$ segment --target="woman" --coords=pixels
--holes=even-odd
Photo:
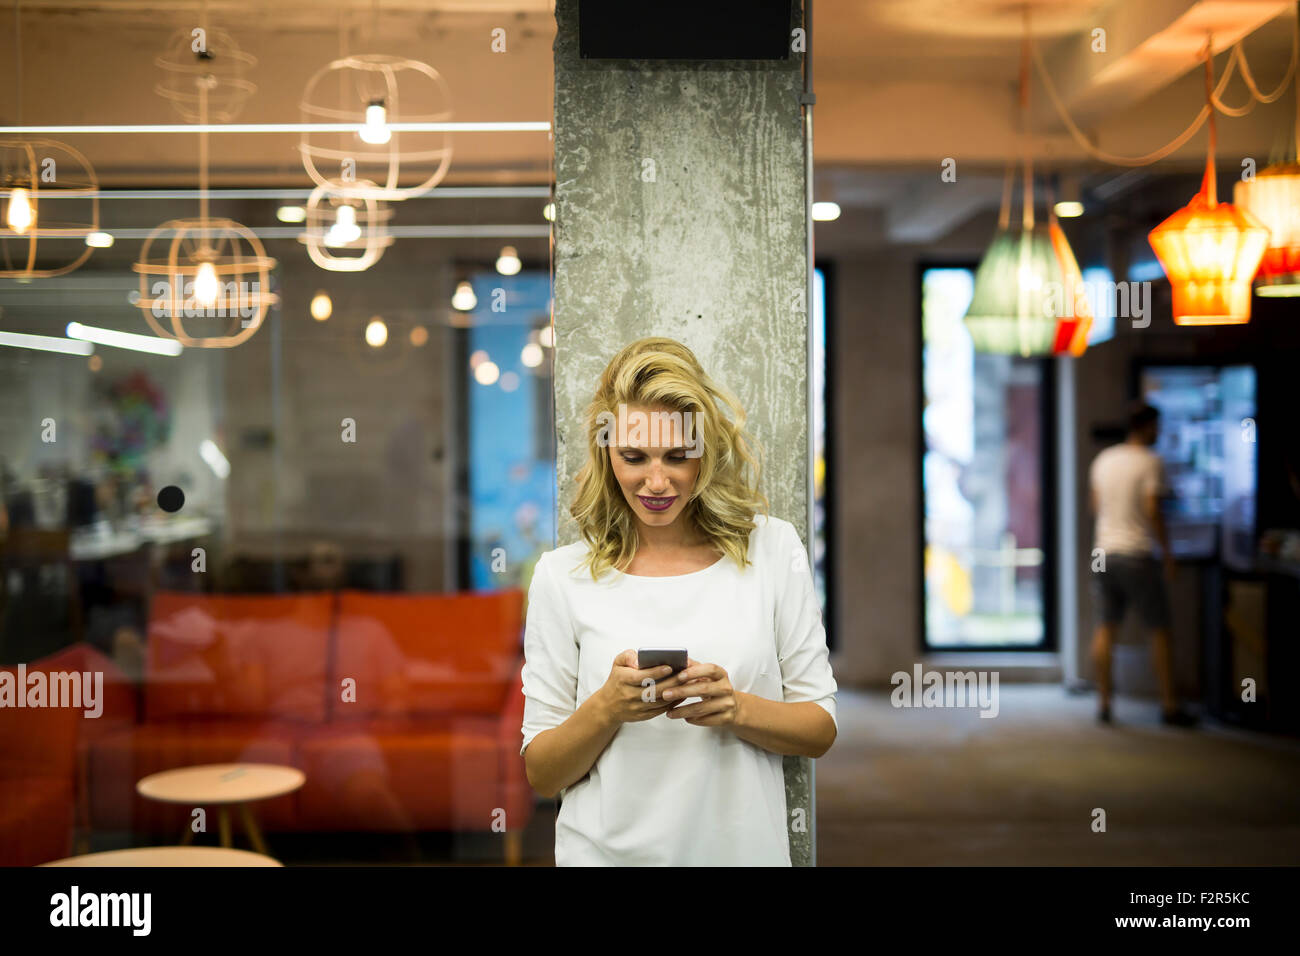
[[[767,499],[757,491],[759,466],[749,451],[742,408],[708,377],[690,350],[669,338],[647,338],[627,346],[609,362],[587,414],[588,461],[579,473],[572,512],[584,540],[541,555],[531,582],[525,636],[523,747],[529,782],[541,795],[561,797],[555,851],[557,865],[790,865],[782,754],[821,757],[836,739],[836,690],[806,553],[791,523],[767,516]],[[671,677],[671,666],[637,669],[637,648],[686,647],[688,668]]]

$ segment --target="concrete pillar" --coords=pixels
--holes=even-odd
[[[715,62],[582,60],[579,56],[577,0],[556,0],[554,137],[556,190],[555,307],[556,355],[554,369],[558,488],[558,538],[561,545],[578,540],[569,509],[575,476],[587,453],[581,417],[606,363],[624,344],[649,335],[667,335],[689,346],[712,376],[735,393],[746,409],[754,435],[767,451],[762,483],[774,515],[791,521],[807,543],[809,530],[808,275],[800,53],[785,61]],[[793,864],[814,864],[812,760],[785,759],[787,809],[803,808],[801,829],[789,833]],[[801,4],[794,3],[791,28],[801,24]]]

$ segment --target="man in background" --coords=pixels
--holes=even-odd
[[[1174,693],[1167,583],[1172,582],[1175,567],[1160,503],[1169,494],[1162,461],[1152,449],[1159,432],[1159,412],[1153,406],[1139,403],[1131,410],[1126,440],[1101,451],[1090,468],[1090,501],[1096,518],[1094,550],[1092,592],[1098,621],[1091,650],[1098,675],[1099,697],[1098,720],[1110,724],[1112,650],[1115,636],[1127,608],[1133,605],[1144,627],[1151,632],[1153,662],[1160,687],[1163,723],[1180,726],[1194,725],[1196,719],[1177,706]],[[1162,561],[1156,559],[1154,545],[1159,544]]]

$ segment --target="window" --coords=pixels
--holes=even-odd
[[[525,272],[509,277],[487,270],[471,278],[478,306],[469,315],[466,397],[469,419],[470,588],[478,590],[525,586],[540,555],[555,546],[555,506],[556,484],[551,398],[553,350],[542,343],[543,330],[549,330],[551,282],[548,274]]]
[[[1046,488],[1045,398],[1050,386],[1048,364],[1042,360],[976,353],[962,319],[973,294],[974,271],[967,268],[929,268],[922,271],[923,591],[924,646],[928,648],[1026,649],[1046,646],[1048,602]]]

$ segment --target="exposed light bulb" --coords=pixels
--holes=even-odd
[[[477,298],[470,283],[462,280],[457,286],[451,300],[452,307],[460,311],[471,311],[477,306]]]
[[[387,326],[379,316],[375,316],[368,323],[365,330],[365,339],[368,344],[375,348],[381,347],[386,343],[388,336]]]
[[[220,290],[220,286],[214,265],[208,261],[204,261],[200,266],[194,282],[194,293],[196,301],[205,308],[213,308],[216,304]]]
[[[323,291],[318,291],[312,299],[310,305],[310,313],[315,320],[320,321],[325,321],[332,315],[332,301],[328,294]]]
[[[93,248],[110,248],[114,243],[114,238],[110,233],[99,231],[87,234],[85,241],[86,245]]]
[[[535,368],[540,365],[543,359],[543,352],[541,346],[535,343],[529,342],[522,348],[520,360],[523,365],[530,368]]]
[[[18,234],[25,234],[35,221],[35,212],[27,189],[19,187],[12,190],[9,198],[7,214],[7,226]]]
[[[276,213],[278,221],[289,223],[299,223],[305,221],[306,217],[306,209],[302,206],[279,206]]]
[[[538,339],[538,343],[544,347],[549,348],[553,347],[554,343],[554,335],[553,326],[548,324],[539,330]]]
[[[499,376],[499,367],[489,360],[479,363],[474,370],[474,375],[477,382],[484,385],[491,385],[495,383]]]
[[[496,269],[500,274],[509,276],[517,274],[522,269],[522,263],[514,246],[506,246],[501,249],[496,265]]]
[[[326,246],[335,247],[348,244],[357,241],[360,237],[361,231],[356,221],[356,211],[353,206],[345,204],[339,207],[336,213],[335,221],[328,229],[324,240]]]
[[[391,131],[387,126],[386,110],[382,102],[372,103],[367,107],[365,125],[360,128],[358,135],[364,142],[374,145],[383,145],[391,140]]]
[[[1078,201],[1060,201],[1055,204],[1054,211],[1057,217],[1062,218],[1073,218],[1082,216],[1084,211],[1084,207],[1082,203]]]
[[[555,215],[555,204],[552,202],[548,202],[543,208],[543,217],[548,221],[554,221]]]

